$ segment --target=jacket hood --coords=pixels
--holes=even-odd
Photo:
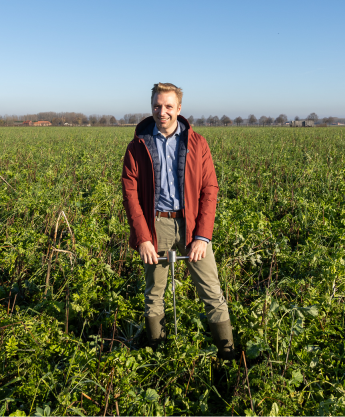
[[[136,127],[134,138],[135,139],[139,140],[143,137],[148,134],[152,134],[155,123],[153,116],[149,116],[140,122]],[[192,131],[190,124],[187,119],[186,120],[183,116],[179,115],[176,119],[185,126],[185,129],[181,129],[183,130],[187,129],[188,133]]]

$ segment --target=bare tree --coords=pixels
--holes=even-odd
[[[243,119],[239,116],[235,118],[234,121],[237,125],[238,126],[243,123]]]
[[[126,123],[124,119],[125,118],[121,118],[119,121],[120,126],[121,125],[124,125]]]
[[[123,118],[125,120],[125,124],[135,124],[140,123],[138,122],[142,120],[147,116],[140,113],[136,113],[134,114],[125,114]]]
[[[206,122],[211,126],[213,125],[213,116],[211,115],[207,118]]]
[[[38,121],[39,120],[50,121],[50,123],[55,116],[56,118],[56,113],[54,112],[41,112],[37,114]]]
[[[97,120],[96,116],[93,115],[89,117],[90,124],[93,126],[95,126],[97,122]]]
[[[335,121],[335,117],[330,116],[328,117],[323,118],[323,123],[329,124],[329,125],[334,123]]]
[[[136,124],[137,122],[137,116],[134,114],[130,115],[130,116],[128,120],[128,124]]]
[[[227,125],[232,124],[232,122],[230,118],[228,116],[224,115],[223,115],[220,120],[224,126],[229,126]]]
[[[205,118],[203,115],[201,118],[197,119],[196,124],[198,126],[204,126],[205,124]]]
[[[89,120],[85,115],[82,119],[82,123],[84,126],[88,124],[89,124]]]
[[[59,126],[63,125],[63,121],[62,118],[56,117],[55,116],[52,120],[52,122],[51,122],[53,126]]]
[[[269,116],[267,119],[266,124],[270,126],[273,122],[273,118]]]
[[[261,116],[259,120],[259,124],[262,124],[264,127],[266,123],[267,125],[267,119],[269,119],[265,116]]]
[[[192,115],[187,119],[191,126],[194,122],[194,118]]]
[[[283,124],[287,122],[287,116],[285,114],[281,114],[275,119],[275,123],[279,124]]]
[[[307,118],[307,120],[313,120],[314,122],[318,121],[318,117],[316,113],[312,112],[314,113],[309,114]]]
[[[105,124],[106,126],[107,121],[105,117],[103,115],[99,121],[100,124],[104,126]]]
[[[80,119],[75,115],[72,119],[71,121],[73,125],[77,125],[81,124],[78,122],[81,122],[81,119]]]
[[[220,122],[219,118],[218,116],[214,116],[212,119],[213,123],[213,126],[219,126]]]
[[[251,113],[248,117],[248,123],[251,125],[255,124],[257,122],[257,118],[252,114]]]
[[[297,121],[301,120],[300,119],[299,116],[295,116],[294,120]]]
[[[109,121],[111,125],[115,125],[116,123],[117,122],[115,117],[113,116],[111,116],[109,120]]]

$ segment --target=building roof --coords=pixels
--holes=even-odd
[[[47,121],[36,121],[38,122],[35,122],[32,124],[37,126],[40,125],[51,125],[51,122]]]

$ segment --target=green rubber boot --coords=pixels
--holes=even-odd
[[[223,322],[215,323],[209,323],[210,328],[211,332],[214,342],[218,349],[218,353],[217,356],[225,360],[232,360],[234,357],[234,344],[233,340],[232,327],[229,318],[229,320]]]
[[[164,312],[162,315],[151,317],[145,317],[145,322],[147,334],[149,341],[149,345],[155,350],[157,349],[158,345],[166,339],[166,335],[165,324],[166,324]]]

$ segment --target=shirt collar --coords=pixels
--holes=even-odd
[[[177,128],[173,135],[173,136],[177,136],[181,134],[181,130],[180,123],[181,122],[177,121]],[[164,136],[158,129],[156,123],[153,130],[153,136],[162,135],[164,138]]]

